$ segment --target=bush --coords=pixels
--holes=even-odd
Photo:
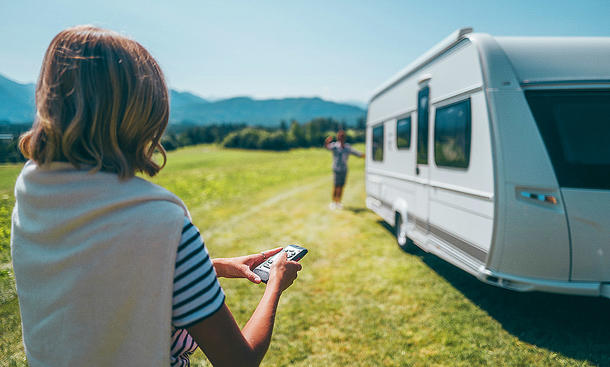
[[[26,159],[21,153],[18,147],[18,142],[19,140],[16,136],[11,139],[4,140],[4,139],[0,140],[0,163],[11,163],[24,162]]]
[[[233,148],[252,149],[275,150],[288,150],[290,147],[287,141],[287,135],[280,130],[271,132],[261,128],[254,128],[250,127],[237,131],[233,132],[226,136],[222,143],[223,147]]]
[[[276,132],[268,133],[261,138],[260,143],[260,149],[269,150],[274,150],[278,151],[290,149],[287,138],[287,134],[281,130]]]
[[[168,134],[164,135],[161,141],[162,146],[163,146],[166,151],[171,151],[175,150],[180,147],[180,146],[175,135],[173,134]]]
[[[190,123],[188,124],[174,124],[169,126],[162,139],[162,146],[168,151],[174,150],[180,147],[204,143],[221,143],[229,133],[246,128],[246,124],[218,124],[202,126],[197,126]]]

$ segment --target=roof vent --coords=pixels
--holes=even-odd
[[[469,34],[473,32],[473,28],[471,27],[465,27],[458,30],[458,38],[460,38],[467,34]]]

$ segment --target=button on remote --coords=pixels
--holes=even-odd
[[[254,269],[254,273],[258,275],[263,283],[267,283],[270,274],[271,266],[274,262],[276,256],[281,256],[279,255],[275,255],[265,261]],[[284,251],[288,260],[301,259],[308,251],[304,248],[297,245],[289,245]]]

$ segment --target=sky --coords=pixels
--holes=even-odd
[[[470,26],[476,31],[501,36],[610,36],[610,0],[417,0],[283,0],[240,0],[194,1],[118,0],[88,1],[84,0],[22,1],[0,0],[0,73],[21,83],[34,82],[38,75],[43,55],[51,39],[61,30],[77,24],[92,24],[118,31],[142,43],[160,63],[170,87],[182,91],[189,91],[205,98],[215,99],[239,96],[259,98],[308,97],[317,96],[328,100],[366,103],[376,88],[409,63],[458,28]]]

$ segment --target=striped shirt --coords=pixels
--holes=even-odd
[[[170,354],[171,366],[190,366],[189,356],[196,350],[198,346],[186,329],[212,315],[221,308],[224,303],[225,295],[221,288],[207,250],[197,228],[185,217],[181,240],[177,250],[174,278],[172,316],[172,333]]]

